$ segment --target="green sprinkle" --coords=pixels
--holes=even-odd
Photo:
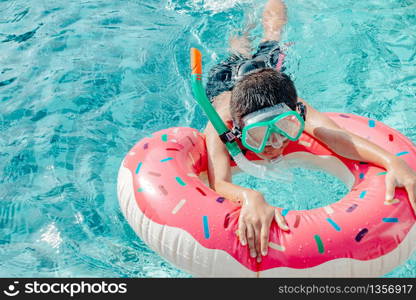
[[[141,163],[140,161],[136,169],[135,173],[138,174],[142,165],[142,161]]]
[[[137,190],[139,192],[143,192],[144,191],[144,187],[143,189],[142,187]]]
[[[400,152],[396,154],[396,156],[400,156],[405,155],[410,153],[407,151],[402,151],[404,152]]]
[[[161,137],[161,138],[163,142],[167,142],[168,140],[168,135],[167,134],[163,134]]]
[[[376,125],[375,121],[374,120],[370,120],[369,119],[368,124],[370,128],[374,128]]]
[[[186,184],[180,177],[176,177],[176,181],[182,186],[186,186]]]
[[[379,176],[382,175],[386,175],[387,173],[387,171],[383,172],[382,172],[375,174]]]
[[[323,252],[324,254],[324,246],[321,239],[319,235],[315,235],[314,237],[317,245],[318,247],[318,252],[322,254]]]

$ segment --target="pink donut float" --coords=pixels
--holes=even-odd
[[[247,277],[371,277],[385,274],[408,258],[416,244],[415,218],[404,189],[396,189],[395,202],[385,203],[385,170],[372,164],[354,161],[338,156],[305,132],[298,142],[289,144],[284,153],[284,160],[293,165],[323,169],[338,177],[350,188],[350,192],[340,201],[327,206],[310,210],[289,211],[283,208],[283,212],[290,228],[290,232],[283,232],[272,222],[268,255],[259,263],[249,255],[248,246],[241,246],[236,234],[239,212],[239,207],[216,193],[202,179],[207,169],[207,156],[204,135],[191,128],[171,128],[157,132],[138,142],[125,157],[120,167],[118,181],[118,196],[121,208],[130,225],[144,242],[163,257],[181,269],[198,276]],[[412,168],[416,170],[416,147],[404,135],[380,122],[351,114],[327,113],[337,124],[379,145],[405,160]]]

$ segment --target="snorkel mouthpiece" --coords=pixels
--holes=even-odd
[[[273,164],[273,169],[265,165],[256,164],[247,159],[242,152],[236,141],[236,137],[232,138],[233,134],[225,124],[211,103],[206,95],[206,93],[202,83],[202,54],[197,48],[191,48],[191,80],[194,97],[205,113],[215,129],[225,144],[230,154],[239,168],[244,172],[256,177],[264,179],[274,179],[280,181],[290,181],[292,177],[290,173],[282,171],[282,165],[276,168],[277,164]]]

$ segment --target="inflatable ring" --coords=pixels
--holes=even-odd
[[[385,170],[372,164],[351,160],[338,156],[305,132],[298,142],[289,144],[284,153],[287,162],[295,161],[304,166],[321,168],[337,176],[350,188],[350,192],[341,200],[327,206],[310,210],[283,211],[289,227],[289,232],[281,231],[273,221],[271,228],[268,255],[264,257],[261,263],[250,257],[248,247],[241,245],[236,234],[239,212],[240,208],[211,189],[199,178],[207,169],[207,156],[204,135],[191,128],[172,128],[160,131],[138,142],[126,156],[120,167],[118,181],[118,195],[121,208],[127,220],[138,236],[154,250],[179,268],[195,275],[206,277],[218,276],[225,277],[365,277],[380,276],[390,271],[408,258],[416,243],[416,233],[415,218],[404,189],[397,188],[394,201],[385,203]],[[416,148],[404,135],[380,122],[349,114],[327,113],[336,123],[354,133],[368,139],[405,160],[412,168],[416,170]]]

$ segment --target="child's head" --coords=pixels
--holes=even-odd
[[[268,107],[273,107],[279,104],[286,104],[291,110],[296,110],[297,98],[297,93],[293,82],[288,76],[273,69],[268,68],[252,71],[236,82],[232,92],[230,106],[230,110],[234,125],[242,129],[244,125],[242,118],[249,114],[253,113]],[[288,144],[288,139],[280,146],[266,146],[260,154],[261,158],[273,159],[282,154],[283,149]],[[253,137],[255,141],[257,137]]]
[[[286,74],[281,73],[274,69],[268,68],[253,71],[241,78],[235,85],[232,91],[230,106],[231,117],[237,126],[242,126],[241,122],[241,118],[248,114],[264,108],[276,105],[283,102],[293,110],[296,110],[297,97],[297,93],[292,80]]]

